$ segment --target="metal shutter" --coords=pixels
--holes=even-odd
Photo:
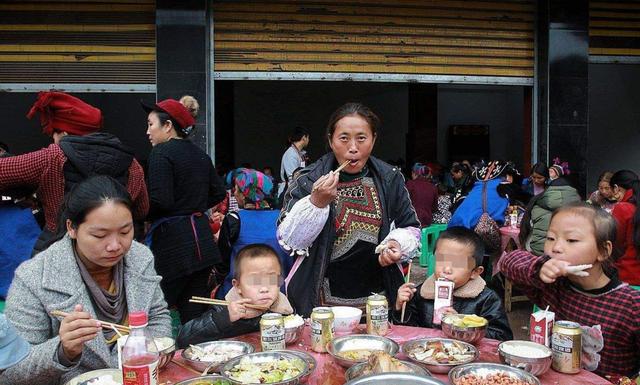
[[[593,56],[633,56],[640,57],[640,3],[637,1],[591,1],[589,5],[589,54]]]

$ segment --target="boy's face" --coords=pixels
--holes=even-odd
[[[483,266],[476,267],[473,257],[474,250],[472,246],[450,239],[442,239],[437,242],[435,253],[436,258],[435,275],[436,278],[445,278],[454,282],[454,288],[458,288],[463,286],[471,279],[477,278],[483,271]]]
[[[238,292],[244,298],[251,299],[253,304],[270,307],[278,297],[281,280],[281,271],[277,255],[265,255],[257,257],[244,259],[240,262],[238,276],[239,278],[232,281]]]

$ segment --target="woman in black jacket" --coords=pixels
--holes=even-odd
[[[191,97],[183,97],[193,107],[191,111],[180,102],[172,99],[164,100],[152,106],[143,105],[148,114],[148,135],[153,148],[149,156],[148,185],[150,200],[150,211],[149,218],[153,223],[147,235],[147,243],[154,253],[156,270],[163,278],[161,285],[169,307],[177,306],[183,324],[205,312],[207,306],[189,303],[190,296],[208,296],[209,287],[208,280],[213,265],[221,261],[220,254],[214,241],[205,211],[224,199],[226,192],[209,156],[197,146],[185,138],[194,130],[197,102]]]
[[[370,156],[380,121],[368,107],[358,103],[347,103],[334,112],[329,121],[327,135],[332,151],[302,171],[301,175],[292,181],[285,195],[278,231],[279,242],[298,256],[287,279],[287,295],[297,313],[308,316],[316,305],[345,305],[363,307],[367,296],[374,292],[384,292],[390,302],[395,301],[398,287],[403,283],[402,262],[411,259],[419,249],[420,225],[410,201],[401,170]],[[347,164],[342,172],[331,171],[343,164]]]

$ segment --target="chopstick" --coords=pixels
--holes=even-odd
[[[335,171],[335,173],[339,172],[343,169],[348,165],[349,165],[350,161],[348,160],[346,161],[338,167]]]
[[[401,323],[404,323],[404,319],[406,307],[407,302],[404,302],[402,306],[401,317]],[[411,269],[412,265],[412,261],[410,261],[409,264],[407,274],[406,282],[408,283],[410,279]]]
[[[130,333],[130,327],[122,325],[99,320],[96,320],[101,323],[101,327],[106,329],[118,331],[122,333]],[[65,318],[71,314],[58,310],[54,310],[49,313],[55,317]]]
[[[230,301],[214,299],[203,297],[193,296],[188,302],[195,303],[211,305],[215,305],[228,306]],[[244,306],[248,308],[258,310],[265,311],[269,309],[268,307],[252,304],[245,304]]]

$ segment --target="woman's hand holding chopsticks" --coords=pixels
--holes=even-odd
[[[73,311],[63,318],[59,330],[59,334],[63,352],[69,361],[75,361],[81,355],[84,344],[89,341],[95,338],[101,330],[101,323],[91,317],[89,313],[83,311],[82,305],[76,305]]]
[[[310,198],[311,203],[317,207],[324,208],[334,201],[337,196],[337,186],[339,179],[339,173],[332,171],[322,176],[314,183]]]

